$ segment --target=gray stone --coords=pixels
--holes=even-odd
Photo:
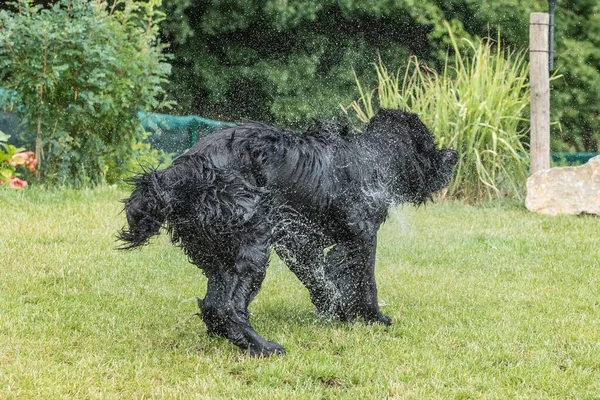
[[[552,215],[563,214],[576,214],[587,213],[600,215],[600,156],[596,156],[583,165],[575,167],[560,167],[539,171],[527,179],[527,189],[526,206],[529,211]]]

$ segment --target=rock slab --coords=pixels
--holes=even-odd
[[[527,189],[526,206],[529,211],[550,215],[567,214],[580,214],[584,213],[600,215],[600,156],[596,156],[583,165],[575,167],[558,167],[538,172],[527,179]]]

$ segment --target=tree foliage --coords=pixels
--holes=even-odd
[[[332,113],[341,104],[349,104],[356,95],[352,70],[364,81],[374,86],[376,78],[372,73],[379,52],[386,65],[393,69],[405,66],[412,54],[437,69],[442,69],[445,54],[452,45],[444,25],[447,21],[457,37],[485,37],[499,31],[506,45],[517,50],[528,48],[528,22],[531,11],[547,11],[547,0],[524,2],[517,0],[492,1],[468,0],[296,0],[214,0],[210,1],[164,0],[164,9],[168,17],[162,25],[162,35],[172,44],[175,57],[173,79],[169,90],[179,102],[181,112],[193,112],[224,120],[251,118],[292,125]],[[553,82],[553,120],[558,122],[553,133],[555,149],[593,149],[598,135],[600,68],[600,6],[596,0],[575,0],[568,3],[558,0],[556,19],[556,66],[562,78]]]
[[[557,54],[554,62],[558,70],[564,77],[553,82],[552,95],[553,118],[560,122],[560,127],[555,125],[552,134],[555,139],[554,148],[565,150],[591,150],[600,151],[600,3],[595,0],[579,0],[570,2],[559,10],[556,19]]]
[[[76,186],[115,181],[126,167],[143,133],[136,112],[160,107],[164,84],[171,69],[162,51],[164,46],[157,42],[158,24],[163,16],[157,10],[161,0],[151,0],[142,3],[129,0],[117,0],[109,6],[97,0],[58,0],[49,9],[36,5],[30,0],[11,2],[13,8],[0,12],[0,79],[4,88],[13,90],[17,97],[13,104],[4,104],[5,109],[12,106],[30,132],[36,137],[36,151],[41,178],[50,183],[66,183]]]
[[[292,125],[335,112],[341,103],[349,104],[355,93],[352,71],[369,72],[377,50],[391,63],[401,65],[413,53],[432,60],[442,41],[429,39],[444,37],[439,32],[445,30],[439,9],[425,2],[343,1],[319,1],[305,0],[292,2],[276,0],[192,2],[194,1],[165,1],[166,12],[169,17],[163,26],[166,40],[173,43],[176,56],[171,90],[184,111],[192,111],[225,120],[251,118]]]

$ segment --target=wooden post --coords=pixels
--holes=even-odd
[[[545,13],[531,13],[530,18],[530,88],[531,113],[530,174],[550,168],[550,97],[549,74],[549,15]]]

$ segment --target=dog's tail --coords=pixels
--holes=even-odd
[[[151,170],[128,179],[128,183],[134,185],[134,189],[131,195],[128,199],[122,200],[125,204],[124,210],[127,218],[128,227],[122,229],[118,234],[118,238],[125,243],[118,249],[127,250],[146,245],[151,237],[158,234],[169,213],[168,193],[161,183],[164,171]]]

